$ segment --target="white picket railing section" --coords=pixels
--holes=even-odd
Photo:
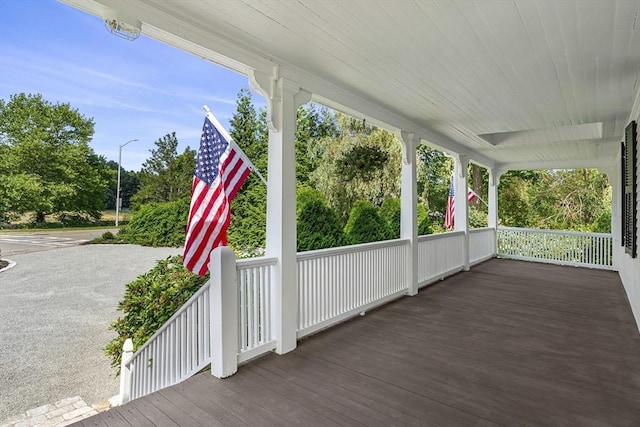
[[[599,233],[585,233],[566,231],[546,230],[499,227],[498,232],[498,256],[504,258],[551,263],[603,269],[613,269],[612,240],[611,234]]]
[[[237,260],[237,268],[239,315],[239,355],[238,362],[243,362],[275,348],[275,341],[272,336],[270,327],[271,305],[272,266],[277,263],[277,258],[253,258],[255,259]]]
[[[464,263],[464,255],[463,251],[464,241],[464,232],[460,231],[428,235],[418,237],[418,285],[421,287],[432,283],[456,272],[462,270]]]
[[[210,319],[210,305],[209,282],[207,282],[146,342],[133,355],[127,366],[131,373],[131,379],[129,391],[130,400],[137,398],[177,383],[193,375],[205,367],[211,362],[209,325]]]
[[[490,228],[469,229],[469,260],[471,266],[487,260],[495,256],[496,252],[496,233],[494,228]]]
[[[352,316],[405,294],[407,289],[407,273],[406,269],[408,240],[393,240],[387,241],[298,253],[298,334],[299,338],[330,326]]]
[[[133,355],[123,368],[130,370],[130,382],[128,386],[129,400],[141,397],[184,380],[201,370],[211,363],[210,326],[210,282],[207,282],[148,340]],[[239,313],[239,337],[238,362],[244,361],[275,348],[275,342],[271,336],[270,321],[272,267],[277,262],[277,258],[257,258],[236,261],[238,291]]]

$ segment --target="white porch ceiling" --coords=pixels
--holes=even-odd
[[[61,0],[99,16],[107,6],[141,20],[146,34],[244,73],[253,69],[270,73],[275,65],[280,76],[289,78],[314,94],[316,99],[392,129],[413,132],[427,142],[451,152],[463,154],[484,165],[501,168],[615,167],[624,128],[635,110],[640,109],[640,0],[520,0],[506,1],[316,0]]]

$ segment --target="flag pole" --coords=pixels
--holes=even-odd
[[[482,199],[478,193],[477,193],[472,189],[469,190],[476,196],[474,197],[476,197],[483,203],[488,207],[488,204]]]
[[[210,110],[207,105],[204,105],[203,108],[206,113],[206,116],[222,134],[223,137],[235,148],[237,152],[249,166],[252,171],[256,173],[263,183],[267,186],[267,182],[255,165],[251,161],[238,145],[232,139],[229,134],[226,130],[220,123]]]

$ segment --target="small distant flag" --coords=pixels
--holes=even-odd
[[[183,263],[187,269],[201,276],[207,273],[209,256],[213,249],[227,244],[227,231],[230,221],[230,206],[231,202],[251,171],[255,170],[263,181],[262,177],[239,147],[233,141],[205,105],[206,114],[197,159],[197,164],[193,181],[192,192],[183,257]]]
[[[455,175],[456,174],[452,173],[450,186],[445,215],[445,220],[444,224],[446,229],[450,230],[454,228],[455,205]],[[476,197],[480,198],[476,192],[469,188],[467,192],[467,198],[468,202],[473,201]]]
[[[447,201],[444,224],[446,229],[450,230],[453,229],[454,222],[455,206],[454,174],[452,174],[451,179],[449,192]]]

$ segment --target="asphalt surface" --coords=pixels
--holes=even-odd
[[[32,231],[27,230],[21,231],[0,231],[0,252],[4,258],[8,258],[18,254],[27,253],[83,244],[101,236],[104,232],[109,231],[116,235],[118,229],[101,228],[99,229],[73,230],[58,230],[54,229],[50,230]]]
[[[107,326],[119,316],[117,305],[123,295],[125,285],[154,266],[156,261],[181,252],[180,248],[150,248],[132,245],[85,245],[7,256],[3,253],[3,257],[17,262],[16,266],[0,273],[0,420],[44,404],[79,395],[90,405],[118,394],[119,382],[103,351],[104,346],[116,335]]]

